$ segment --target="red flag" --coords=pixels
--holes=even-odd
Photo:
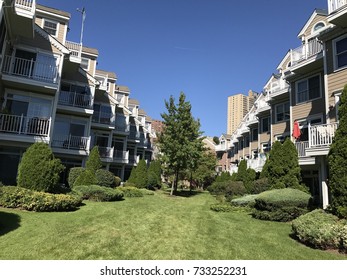
[[[301,135],[301,129],[300,131],[299,123],[296,121],[294,121],[294,124],[292,136],[296,139],[299,139]]]

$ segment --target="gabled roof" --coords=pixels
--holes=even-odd
[[[144,110],[140,108],[138,112],[138,115],[146,116],[147,114]]]
[[[115,73],[113,72],[108,71],[99,69],[96,69],[95,74],[98,75],[104,76],[108,76],[108,78],[113,79],[117,79],[117,77]]]
[[[116,91],[127,93],[130,93],[130,89],[126,86],[116,85],[115,90]]]
[[[82,46],[82,53],[88,54],[89,55],[98,56],[98,54],[99,54],[97,49],[95,48],[88,47],[86,46]]]
[[[282,66],[284,63],[288,58],[289,55],[290,57],[291,51],[290,49],[289,49],[284,57],[280,62],[276,69],[278,70],[283,69]]]
[[[328,16],[328,11],[321,9],[315,9],[311,16],[305,24],[301,30],[298,35],[299,40],[307,29],[308,27],[317,15]]]
[[[39,26],[36,23],[34,26],[34,31],[36,32],[51,43],[54,46],[63,53],[65,54],[69,54],[70,52],[70,50],[68,49],[61,43],[55,38]]]
[[[139,101],[137,99],[129,98],[128,102],[129,106],[130,104],[135,105],[139,105]]]
[[[45,6],[38,4],[36,4],[36,10],[41,10],[45,12],[56,14],[61,16],[66,17],[69,19],[71,18],[71,14],[67,12],[53,8]]]

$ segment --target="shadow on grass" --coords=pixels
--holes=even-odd
[[[190,190],[177,190],[176,192],[175,190],[172,197],[190,197],[198,195],[203,193],[202,191]],[[167,195],[170,195],[171,191],[172,190],[169,189],[165,190],[165,192]]]
[[[20,216],[15,214],[11,213],[0,212],[0,236],[9,233],[9,232],[17,229],[20,225],[20,220],[21,222]]]

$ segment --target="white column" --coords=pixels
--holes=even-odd
[[[327,179],[327,173],[326,169],[327,169],[326,157],[325,156],[321,156],[323,157],[320,157],[320,179],[321,191],[321,195],[322,205],[323,209],[326,209],[329,204],[328,190]]]

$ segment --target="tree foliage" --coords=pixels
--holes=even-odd
[[[333,213],[346,218],[347,216],[347,147],[347,84],[342,93],[340,102],[339,107],[339,126],[335,134],[332,145],[331,145],[328,158],[330,179],[329,184],[331,192],[331,206]]]
[[[307,189],[301,184],[301,177],[297,151],[294,145],[288,137],[282,145],[279,141],[274,142],[270,152],[269,158],[266,162],[261,173],[260,178],[267,178],[271,189],[292,188],[307,191]]]
[[[160,187],[161,185],[161,173],[162,173],[160,161],[158,160],[152,160],[148,169],[148,187]]]
[[[158,137],[158,141],[160,150],[163,155],[162,159],[167,168],[171,170],[174,175],[174,183],[172,187],[171,194],[177,190],[178,182],[180,173],[189,169],[192,173],[197,169],[199,160],[202,154],[203,149],[202,136],[201,138],[202,132],[200,130],[200,121],[193,118],[191,110],[192,108],[190,102],[186,101],[185,93],[181,92],[177,106],[173,96],[170,97],[169,101],[165,101],[167,112],[161,114],[164,126],[163,131]]]
[[[215,136],[213,138],[213,142],[217,145],[221,144],[220,143],[219,137]]]
[[[195,186],[199,187],[200,188],[205,188],[212,183],[215,177],[216,171],[215,172],[216,164],[216,158],[215,154],[209,151],[205,151],[202,155],[200,159],[198,164],[198,168],[192,173],[192,179],[194,182]]]
[[[54,192],[59,182],[60,177],[59,176],[65,167],[61,164],[60,160],[55,158],[51,150],[47,144],[41,143],[34,143],[27,149],[23,156],[18,168],[17,184],[20,187],[38,191],[50,192]]]
[[[102,164],[99,153],[98,146],[94,146],[90,152],[88,159],[86,163],[86,168],[94,173],[97,171],[97,170],[102,168]]]

